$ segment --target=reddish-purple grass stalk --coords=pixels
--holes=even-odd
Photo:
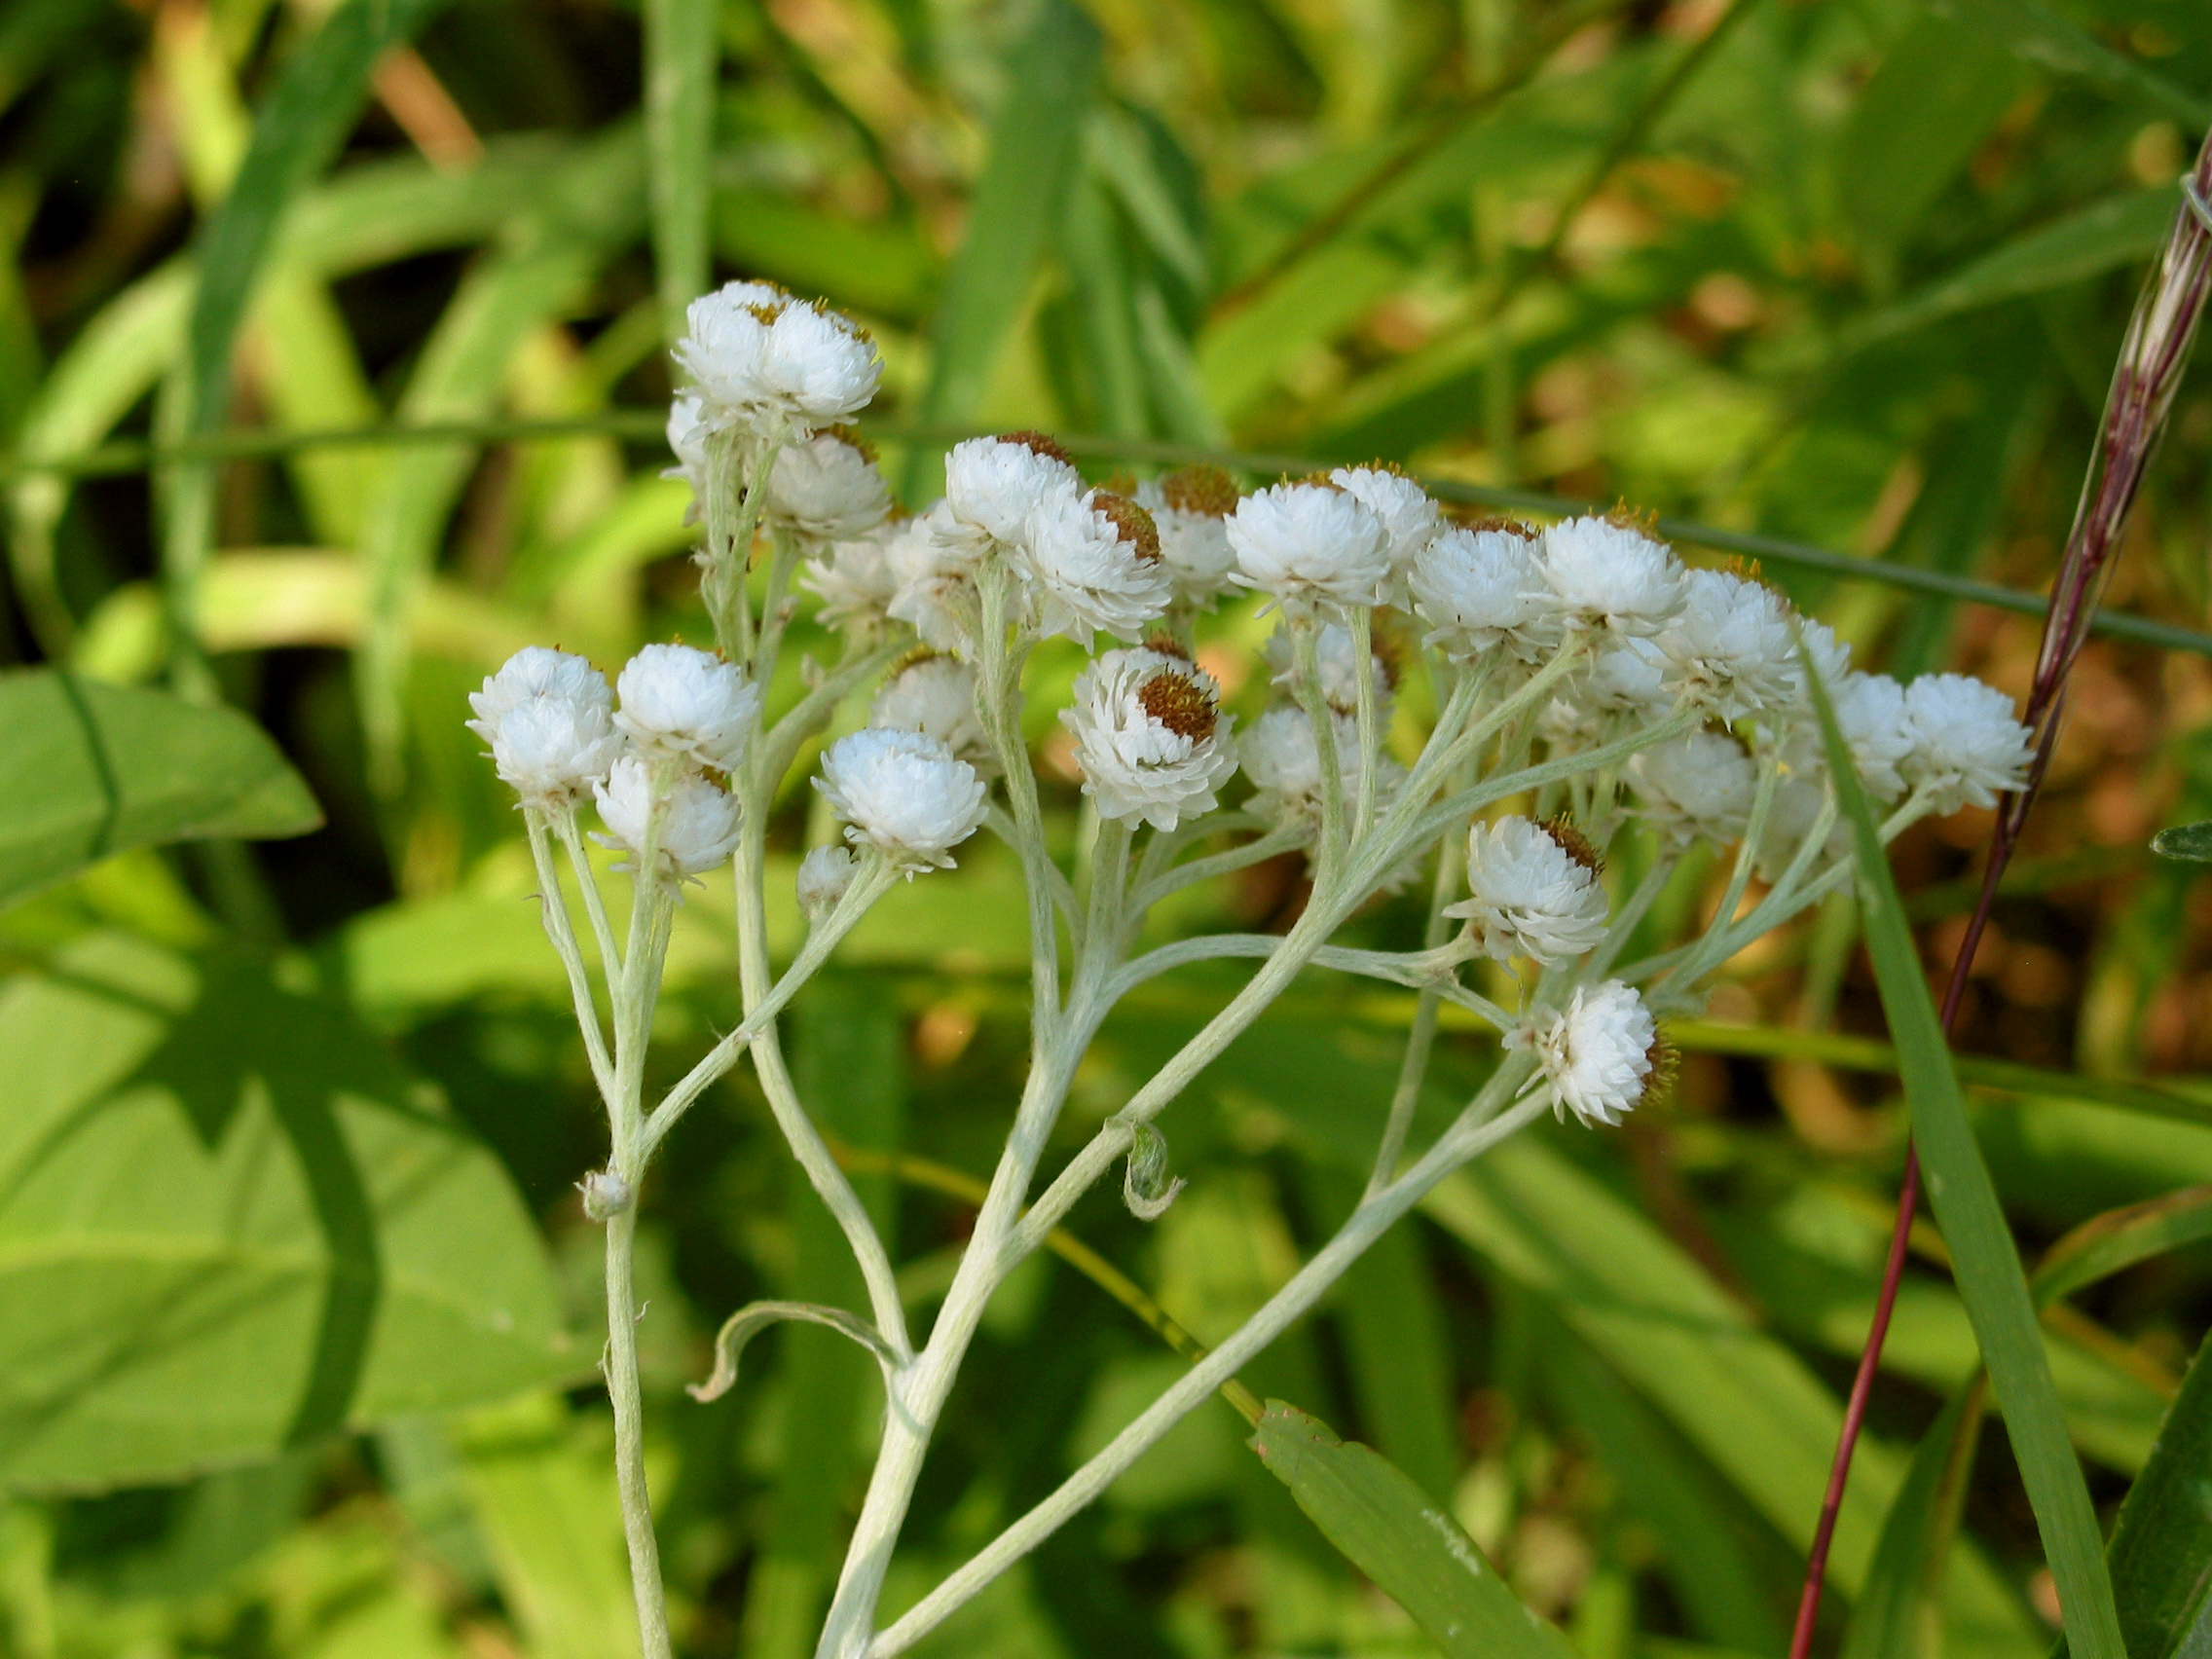
[[[1951,1032],[1999,885],[2046,772],[2063,715],[2067,680],[2087,635],[2090,618],[2119,552],[2139,488],[2158,446],[2203,310],[2212,261],[2212,134],[2208,134],[2193,170],[2183,179],[2184,201],[2159,263],[2140,296],[2120,353],[2087,474],[2056,579],[2024,719],[2034,735],[2033,758],[2023,788],[1999,803],[1979,897],[1953,959],[1941,1006],[1942,1029]],[[1833,1532],[1903,1271],[1921,1183],[1917,1153],[1908,1144],[1896,1219],[1875,1310],[1853,1382],[1809,1560],[1790,1648],[1790,1659],[1807,1659],[1821,1603]]]

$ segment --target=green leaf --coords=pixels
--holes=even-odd
[[[270,838],[302,834],[321,825],[321,814],[306,786],[266,734],[245,716],[230,709],[196,706],[166,694],[100,683],[53,669],[0,675],[0,787],[11,806],[0,835],[0,906],[127,849],[170,841],[212,837]]]
[[[714,94],[720,55],[715,0],[645,0],[645,130],[649,159],[652,240],[664,333],[672,340],[682,333],[685,305],[705,291],[709,281],[709,219],[715,117]]]
[[[1933,1208],[1954,1258],[1954,1275],[1980,1343],[2077,1650],[2090,1659],[2126,1659],[2095,1515],[2068,1433],[2024,1272],[1971,1126],[1946,1041],[1923,974],[1919,953],[1868,803],[1825,687],[1809,670],[1808,679],[1825,736],[1831,778],[1854,839],[1862,892],[1864,937],[1894,1041]]]
[[[1402,1606],[1450,1659],[1570,1659],[1572,1648],[1555,1629],[1521,1603],[1454,1520],[1431,1502],[1406,1474],[1366,1446],[1341,1441],[1319,1419],[1271,1399],[1250,1444],[1332,1544]]]
[[[493,1155],[420,1099],[420,1088],[336,1009],[279,988],[250,963],[190,963],[122,936],[91,935],[67,950],[51,973],[18,977],[0,995],[0,1064],[11,1078],[10,1110],[0,1124],[0,1487],[79,1489],[160,1481],[261,1456],[341,1427],[496,1400],[588,1369],[560,1326],[556,1293],[534,1225]]]
[[[924,421],[949,424],[973,418],[1001,349],[1025,307],[1032,282],[1077,170],[1081,139],[1097,74],[1102,40],[1095,24],[1068,0],[1047,0],[1007,67],[1006,90],[993,121],[988,159],[976,190],[967,229],[949,269],[932,332],[933,371],[920,407]],[[927,494],[929,457],[918,453],[907,479],[909,498]]]
[[[2198,1350],[2168,1414],[2152,1456],[2122,1504],[2113,1533],[2109,1561],[2122,1633],[2132,1659],[2194,1659],[2212,1649],[2212,1339]]]
[[[2136,1264],[2212,1235],[2212,1186],[2199,1185],[2096,1217],[2068,1234],[2049,1249],[2030,1278],[2030,1289],[2038,1307],[2047,1307],[2088,1285]]]
[[[2163,829],[2154,836],[2151,845],[2154,852],[2168,859],[2191,862],[2212,862],[2212,822],[2201,822]]]
[[[2092,83],[2119,99],[2176,118],[2193,129],[2212,124],[2212,104],[2106,45],[2075,23],[2033,0],[1929,0],[1934,9],[1984,32],[2029,63]]]

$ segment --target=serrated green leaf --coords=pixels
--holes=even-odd
[[[1573,1650],[1557,1630],[1521,1603],[1454,1520],[1430,1501],[1405,1473],[1366,1446],[1342,1441],[1321,1421],[1280,1401],[1270,1400],[1250,1444],[1268,1467],[1288,1488],[1299,1505],[1339,1550],[1402,1606],[1450,1659],[1571,1659]]]
[[[0,906],[53,884],[110,855],[129,848],[188,839],[282,837],[306,833],[321,825],[321,814],[307,787],[271,740],[250,719],[231,709],[197,706],[159,692],[104,684],[56,670],[32,670],[0,677],[0,786],[11,805],[0,834]]]
[[[2079,1459],[2070,1441],[2024,1272],[1968,1118],[1947,1045],[1878,829],[1825,686],[1809,672],[1808,681],[1825,743],[1831,779],[1852,834],[1859,872],[1865,941],[1900,1064],[1900,1073],[1933,1207],[1954,1260],[1954,1276],[1973,1324],[2037,1521],[2075,1648],[2089,1659],[2126,1659],[2098,1527]]]
[[[0,1123],[0,1486],[81,1489],[161,1481],[267,1456],[337,1428],[503,1398],[523,1388],[569,1381],[590,1364],[561,1331],[555,1289],[535,1232],[504,1171],[484,1148],[418,1099],[416,1086],[336,1009],[278,988],[248,962],[191,963],[122,936],[91,935],[62,955],[53,973],[18,977],[0,995],[0,1063],[11,1078],[10,1111]]]

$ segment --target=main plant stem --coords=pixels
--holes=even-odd
[[[606,1279],[609,1327],[603,1365],[614,1420],[616,1474],[644,1659],[669,1659],[671,1647],[659,1560],[645,1461],[642,1404],[636,1326],[639,1315],[634,1293],[634,1241],[638,1216],[634,1193],[630,1202],[608,1220],[606,1228]]]

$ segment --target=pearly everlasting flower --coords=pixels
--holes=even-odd
[[[1250,809],[1281,827],[1316,825],[1321,821],[1324,793],[1320,757],[1313,727],[1302,708],[1278,704],[1264,712],[1239,743],[1239,764],[1257,791]],[[1361,771],[1361,756],[1356,726],[1349,719],[1332,715],[1331,720],[1344,798],[1348,802],[1355,797]],[[1378,759],[1378,799],[1386,802],[1402,780],[1402,769],[1385,756]]]
[[[1414,609],[1431,625],[1427,640],[1456,661],[1474,662],[1499,650],[1524,663],[1541,662],[1558,648],[1565,630],[1547,584],[1535,540],[1517,527],[1453,528],[1435,536],[1416,554],[1408,578]]]
[[[1160,557],[1157,532],[1149,514],[1133,500],[1100,490],[1082,496],[1054,490],[1030,514],[1016,546],[1015,565],[1026,584],[1041,636],[1063,635],[1087,646],[1098,630],[1129,643],[1141,638],[1146,626],[1163,612],[1171,596],[1171,576]]]
[[[951,867],[950,849],[968,838],[982,822],[987,806],[985,784],[974,768],[956,757],[941,740],[917,732],[873,728],[844,736],[826,753],[816,784],[838,818],[847,825],[846,838],[855,845],[872,844],[909,874],[929,867]]]
[[[1657,647],[1667,661],[1666,680],[1678,695],[1725,722],[1788,705],[1801,693],[1801,671],[1788,607],[1771,589],[1722,571],[1691,570],[1680,576],[1680,608],[1656,636]]]
[[[1650,640],[1628,636],[1603,646],[1574,682],[1571,696],[1598,714],[1648,720],[1665,715],[1674,703],[1667,685],[1664,659]]]
[[[686,311],[686,332],[674,349],[676,359],[691,380],[702,426],[709,430],[753,427],[780,419],[808,429],[830,424],[862,409],[872,398],[880,376],[880,361],[868,337],[843,315],[795,299],[769,283],[738,281],[691,302]]]
[[[1218,466],[1199,464],[1138,486],[1135,498],[1154,516],[1161,558],[1167,569],[1175,599],[1193,605],[1209,605],[1229,588],[1235,561],[1227,537],[1227,517],[1235,510],[1238,494],[1229,474]]]
[[[801,911],[810,924],[817,924],[835,907],[849,890],[857,870],[857,863],[850,849],[838,844],[814,848],[801,861],[796,873],[796,896]]]
[[[1212,677],[1180,655],[1147,648],[1109,651],[1088,666],[1075,683],[1073,705],[1060,718],[1075,737],[1085,789],[1102,817],[1119,822],[1144,821],[1161,831],[1216,808],[1217,792],[1238,765],[1230,720],[1218,712],[1219,688]]]
[[[477,718],[464,723],[490,744],[498,776],[517,791],[525,804],[550,810],[571,803],[605,774],[622,748],[610,715],[610,696],[604,677],[583,658],[547,647],[531,646],[516,653],[468,699]]]
[[[640,750],[647,756],[680,757],[696,764],[726,770],[733,766],[743,751],[761,702],[759,691],[739,669],[713,654],[678,645],[655,644],[644,646],[623,670],[616,684],[621,706],[613,720]]]
[[[1725,843],[1740,837],[1746,828],[1756,788],[1755,766],[1732,736],[1698,730],[1633,755],[1626,768],[1630,783],[1641,803],[1644,816],[1664,834],[1681,844],[1705,838]]]
[[[673,397],[665,434],[678,464],[662,471],[663,478],[682,479],[690,487],[692,497],[683,521],[686,526],[698,522],[709,488],[708,429],[701,397],[696,391],[682,390]]]
[[[976,583],[977,568],[987,545],[954,518],[949,503],[941,499],[922,514],[900,525],[883,541],[883,556],[894,590],[886,609],[890,617],[912,624],[924,644],[940,650],[966,650],[979,622],[979,600]]]
[[[1837,637],[1831,628],[1815,618],[1799,618],[1797,628],[1799,640],[1821,681],[1832,693],[1850,672],[1851,647]]]
[[[1503,961],[1519,954],[1550,968],[1584,954],[1604,939],[1609,906],[1586,845],[1517,815],[1489,825],[1475,823],[1468,835],[1467,876],[1471,899],[1446,908],[1444,915],[1466,919],[1472,940],[1483,955]]]
[[[771,284],[736,280],[694,300],[686,308],[686,331],[672,352],[692,383],[689,394],[694,430],[702,434],[748,423],[763,408],[767,397],[762,373],[768,330],[780,311],[791,303],[790,296]]]
[[[673,780],[661,804],[656,874],[690,878],[728,860],[735,848],[740,832],[740,806],[734,795],[697,773],[685,771]],[[595,787],[596,801],[608,834],[598,839],[627,851],[634,860],[643,857],[654,815],[654,763],[634,754],[616,759],[607,779]]]
[[[866,630],[881,625],[898,588],[886,557],[886,545],[903,527],[888,523],[864,535],[835,542],[825,555],[812,558],[800,581],[824,601],[818,618],[826,624],[846,630]]]
[[[1581,516],[1550,526],[1541,538],[1543,571],[1559,614],[1569,627],[1604,627],[1624,635],[1655,634],[1680,607],[1682,571],[1672,551],[1641,531],[1596,516]]]
[[[1907,724],[1905,689],[1888,676],[1851,672],[1826,683],[1839,728],[1864,789],[1872,798],[1884,804],[1895,800],[1905,791],[1903,768],[1916,744]],[[1815,716],[1799,719],[1784,751],[1792,771],[1814,779],[1825,777],[1825,746]]]
[[[1347,605],[1373,605],[1391,571],[1388,535],[1381,519],[1351,493],[1329,485],[1285,482],[1244,498],[1227,524],[1227,537],[1238,566],[1231,579],[1243,586],[1260,589],[1282,601],[1315,602],[1325,600]]]
[[[1350,631],[1341,624],[1331,623],[1322,626],[1314,643],[1322,700],[1337,713],[1349,715],[1357,712],[1359,666]],[[1268,641],[1266,651],[1273,682],[1295,694],[1296,667],[1294,642],[1286,629],[1280,628]],[[1394,688],[1392,670],[1378,652],[1368,651],[1366,666],[1381,723],[1387,724]]]
[[[759,373],[766,402],[804,426],[823,427],[855,414],[872,400],[880,379],[881,363],[871,339],[845,315],[808,303],[793,301],[777,313],[767,331]]]
[[[1645,1098],[1657,1068],[1660,1046],[1656,1023],[1637,990],[1620,980],[1577,987],[1565,1011],[1538,1011],[1508,1041],[1508,1046],[1532,1048],[1560,1117],[1570,1111],[1585,1125],[1615,1124]]]
[[[1922,675],[1903,689],[1905,727],[1913,745],[1899,766],[1904,780],[1940,813],[1954,812],[1964,805],[1994,806],[1997,793],[2020,790],[2032,758],[2032,733],[2014,718],[2012,700],[1981,681],[1958,674]]]
[[[1081,477],[1058,445],[1040,433],[1024,432],[968,440],[952,448],[945,460],[945,504],[951,523],[975,540],[1010,547],[1020,540],[1031,516],[1052,497],[1072,497],[1082,494]]]
[[[1337,468],[1330,473],[1330,481],[1368,507],[1382,524],[1386,539],[1385,548],[1390,573],[1384,585],[1384,602],[1403,608],[1410,602],[1410,575],[1419,552],[1437,535],[1442,520],[1438,505],[1417,483],[1387,465]]]
[[[941,741],[954,755],[987,774],[996,769],[993,750],[977,709],[975,672],[970,665],[954,657],[924,650],[893,670],[871,704],[869,724],[877,728],[919,732]]]
[[[890,494],[870,453],[846,431],[829,429],[787,445],[778,455],[769,471],[762,506],[766,520],[816,543],[849,540],[866,534],[883,521],[891,509]]]

